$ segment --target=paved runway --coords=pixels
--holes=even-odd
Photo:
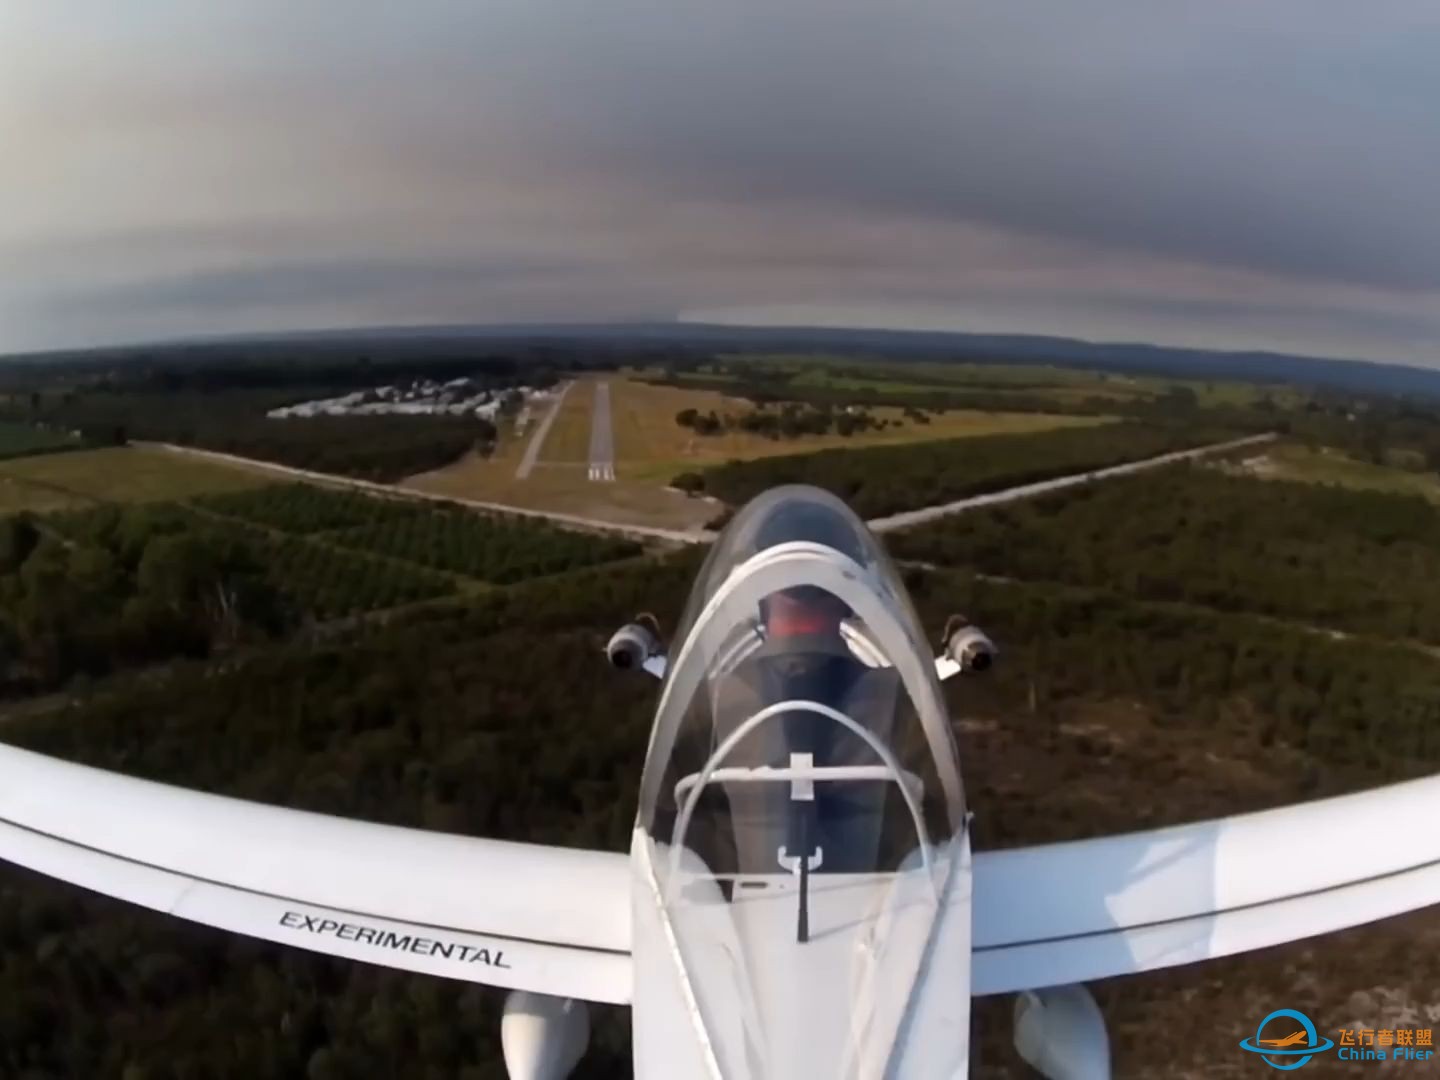
[[[572,384],[567,382],[560,389],[553,401],[551,407],[537,427],[516,470],[516,479],[526,479],[533,470],[546,437],[555,419]]]
[[[593,481],[615,481],[614,447],[609,383],[600,382],[595,385],[591,437],[589,455],[589,479]]]

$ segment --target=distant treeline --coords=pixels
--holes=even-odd
[[[11,459],[48,453],[60,450],[78,449],[85,445],[84,441],[64,430],[57,430],[54,426],[31,422],[0,422],[0,459]]]
[[[151,393],[74,390],[38,395],[34,404],[12,402],[2,415],[17,419],[27,416],[65,430],[75,430],[92,445],[116,445],[139,440],[191,445],[312,470],[388,482],[448,464],[470,451],[489,453],[497,434],[492,422],[473,417],[425,416],[325,416],[301,419],[268,419],[264,413],[276,406],[333,392],[335,388],[308,386],[304,394],[278,389],[213,392],[180,391]]]
[[[313,470],[388,482],[448,464],[470,451],[489,453],[497,436],[493,423],[474,417],[406,416],[355,416],[270,420],[265,413],[276,407],[360,389],[423,379],[470,378],[483,389],[498,390],[520,385],[548,386],[580,359],[550,357],[547,363],[527,363],[518,358],[458,355],[382,358],[301,351],[300,358],[161,353],[75,360],[44,365],[20,365],[4,370],[2,382],[11,392],[0,407],[0,421],[73,433],[92,445],[113,445],[138,440],[187,444]]]
[[[1342,630],[1440,643],[1440,508],[1420,497],[1233,476],[1208,467],[1177,466],[942,520],[895,537],[891,545],[902,556],[1013,577],[1107,587],[1149,599],[1183,601],[1220,609],[1275,615]]]
[[[91,384],[94,389],[137,393],[216,392],[286,388],[311,388],[358,389],[427,378],[440,382],[464,376],[485,387],[500,388],[521,384],[528,378],[541,385],[553,385],[557,378],[554,369],[528,368],[515,359],[482,357],[411,360],[384,360],[363,355],[352,358],[327,358],[287,364],[238,360],[224,360],[187,364],[141,360],[96,376]]]
[[[1212,427],[1119,423],[1036,433],[942,440],[894,446],[831,450],[730,463],[703,471],[704,491],[735,507],[774,485],[802,482],[828,489],[847,501],[862,517],[872,518],[1128,461],[1235,437],[1236,432]]]
[[[848,388],[801,384],[792,381],[798,372],[789,373],[767,368],[734,366],[734,380],[721,383],[687,378],[682,372],[647,377],[646,381],[661,385],[722,390],[727,395],[747,399],[759,405],[796,401],[820,409],[842,409],[849,406],[874,407],[908,407],[937,411],[957,409],[999,412],[1034,413],[1059,413],[1081,415],[1115,415],[1145,412],[1152,414],[1157,410],[1097,395],[1079,400],[1072,397],[1052,398],[1036,393],[1022,393],[1011,390],[978,388],[952,383],[917,389],[881,389],[871,386]],[[902,368],[896,368],[897,381],[913,377]]]
[[[131,393],[182,392],[216,393],[239,390],[328,388],[342,390],[427,378],[443,381],[463,376],[492,387],[553,382],[560,374],[604,363],[578,350],[537,349],[496,352],[474,344],[453,343],[429,348],[401,343],[293,343],[177,346],[102,350],[47,356],[42,363],[0,365],[0,386],[12,393],[73,388]]]
[[[880,430],[892,425],[901,427],[904,421],[876,417],[866,410],[853,408],[807,407],[795,402],[786,402],[774,410],[764,406],[739,414],[718,414],[713,409],[703,413],[692,407],[677,412],[675,419],[677,424],[703,436],[719,435],[728,431],[738,431],[773,439],[792,439],[807,435],[826,435],[832,432],[845,437],[869,430]],[[912,408],[906,408],[905,417],[921,423],[929,423],[929,415]]]
[[[805,404],[819,410],[885,406],[942,412],[950,410],[1112,416],[1145,421],[1203,421],[1246,430],[1269,429],[1276,421],[1274,402],[1262,397],[1254,405],[1201,408],[1193,388],[1177,384],[1162,393],[1127,396],[1097,393],[1080,397],[1075,384],[1066,382],[965,381],[948,380],[900,362],[853,367],[828,362],[820,369],[836,386],[802,380],[814,370],[800,365],[778,366],[759,361],[687,361],[673,362],[647,380],[658,384],[721,390],[728,395],[745,398],[761,406],[785,402]],[[894,385],[874,385],[886,376],[893,376]],[[704,376],[712,371],[725,377],[718,381]]]

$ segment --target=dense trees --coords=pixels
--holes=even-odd
[[[388,500],[363,492],[331,490],[310,483],[273,484],[257,489],[201,497],[192,501],[200,508],[295,534],[345,528],[415,515],[424,511],[414,500]]]
[[[714,410],[702,413],[691,407],[676,413],[676,423],[704,436],[718,435],[728,431],[738,431],[773,439],[792,439],[807,435],[824,435],[832,432],[844,436],[887,426],[891,421],[877,418],[865,410],[852,407],[836,409],[827,404],[820,407],[807,406],[794,402],[786,402],[773,409],[763,405],[743,413],[718,415]],[[906,415],[912,418],[918,417],[928,424],[928,416],[913,408],[907,408]]]
[[[989,574],[1108,587],[1152,599],[1185,601],[1223,609],[1281,616],[1339,629],[1440,643],[1440,508],[1419,497],[1239,477],[1201,466],[1178,466],[936,522],[894,538],[893,549],[906,557],[974,568]]]
[[[306,624],[434,599],[456,591],[458,575],[502,583],[630,556],[640,551],[634,543],[564,531],[532,521],[502,519],[302,485],[279,485],[227,495],[205,496],[193,502],[96,509],[0,519],[0,692],[12,694],[58,687],[78,675],[94,676],[180,657],[201,657],[259,643]]]
[[[456,590],[454,581],[407,561],[376,557],[335,547],[329,544],[286,538],[266,540],[260,552],[268,576],[309,620],[323,620],[381,610],[449,594]]]
[[[429,510],[403,517],[394,517],[332,534],[335,543],[391,555],[499,584],[505,584],[545,574],[638,554],[641,546],[631,541],[589,536],[522,519],[484,517],[465,510]]]
[[[204,528],[174,509],[56,515],[42,520],[19,516],[0,522],[0,645],[3,649],[0,687],[9,692],[55,687],[78,674],[94,676],[119,668],[177,656],[198,656],[275,634],[294,617],[284,596],[269,577],[257,550],[238,536]]]
[[[647,680],[618,678],[605,666],[600,647],[614,623],[650,609],[672,627],[699,552],[667,560],[578,572],[356,630],[330,645],[285,646],[240,658],[225,672],[194,670],[50,716],[10,720],[4,737],[33,748],[170,782],[400,824],[623,850],[655,691]],[[913,571],[907,581],[932,632],[949,610],[964,610],[992,630],[1007,652],[993,682],[947,684],[971,778],[970,798],[985,846],[1085,834],[1124,824],[1160,824],[1170,815],[1247,809],[1266,794],[1216,782],[1206,803],[1115,797],[1117,782],[1151,794],[1179,762],[1158,758],[1129,779],[1107,772],[1108,744],[1064,735],[1069,710],[1089,701],[1135,700],[1176,733],[1223,752],[1261,737],[1304,755],[1299,770],[1278,754],[1267,759],[1268,772],[1297,771],[1289,793],[1320,793],[1422,771],[1440,761],[1440,667],[1419,652],[1373,643],[1345,643],[1253,620],[1074,589],[974,581],[962,575]],[[0,867],[0,1074],[43,1076],[266,1077],[386,1075],[499,1077],[498,992],[404,975],[230,938]],[[987,754],[981,721],[1018,729],[1064,758],[1042,797],[1006,781],[1014,767],[976,770]],[[595,1048],[582,1066],[582,1077],[627,1076],[628,1033],[622,1011],[598,1010]],[[1097,771],[1108,795],[1091,806],[1071,796]]]
[[[735,507],[770,487],[785,483],[809,483],[831,490],[849,502],[864,517],[869,518],[953,500],[990,491],[1224,439],[1234,433],[1210,428],[1123,423],[1083,429],[1065,429],[1035,434],[991,436],[859,449],[836,449],[728,463],[704,472],[705,490]]]

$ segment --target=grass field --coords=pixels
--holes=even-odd
[[[43,455],[0,461],[0,513],[23,510],[46,511],[90,503],[158,501],[191,497],[201,494],[241,490],[271,482],[264,473],[192,459],[164,450],[132,447],[113,448]]]
[[[746,400],[726,396],[718,391],[655,385],[629,380],[613,380],[611,392],[616,438],[617,474],[622,478],[665,484],[678,473],[735,460],[743,460],[838,447],[862,447],[998,434],[1018,434],[1108,422],[1108,418],[1022,413],[987,413],[959,409],[931,417],[929,425],[903,419],[902,409],[879,407],[869,410],[878,418],[903,420],[903,425],[849,436],[831,435],[772,440],[754,433],[728,432],[713,436],[699,436],[675,423],[675,414],[686,408],[722,413],[744,413],[754,407]]]
[[[1295,407],[1305,396],[1295,388],[1235,382],[1175,379],[1035,364],[994,364],[922,361],[890,361],[879,358],[847,357],[819,354],[746,354],[717,356],[717,363],[683,374],[685,381],[720,389],[738,379],[728,370],[749,367],[757,374],[771,373],[787,377],[796,388],[868,391],[884,394],[979,391],[1017,395],[1040,402],[1051,401],[1060,407],[1079,404],[1089,399],[1100,398],[1122,402],[1155,399],[1178,385],[1192,390],[1200,407],[1247,406],[1267,396],[1284,408]]]
[[[595,384],[593,380],[583,379],[576,381],[566,396],[548,434],[539,458],[540,463],[587,465],[589,460],[589,448]]]
[[[1432,473],[1360,461],[1332,448],[1311,448],[1292,442],[1273,447],[1263,454],[1222,466],[1230,471],[1237,471],[1265,479],[1277,479],[1420,496],[1440,503],[1440,478]]]
[[[700,526],[718,514],[719,506],[710,500],[693,499],[657,484],[619,477],[615,482],[602,483],[589,481],[586,469],[541,463],[526,481],[515,480],[513,461],[509,462],[470,457],[442,469],[403,480],[402,486],[446,496],[489,501],[522,508],[554,511],[623,524],[644,525],[681,530]]]
[[[39,513],[68,509],[88,505],[88,501],[61,491],[20,481],[0,474],[0,515],[29,511]]]

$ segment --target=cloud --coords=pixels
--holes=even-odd
[[[1433,179],[1439,172],[1440,16],[1418,0],[1382,0],[1360,8],[1337,0],[1021,2],[794,0],[717,5],[439,0],[371,7],[228,0],[198,9],[175,0],[153,0],[73,18],[35,4],[0,11],[0,127],[8,146],[0,193],[0,324],[16,345],[205,330],[275,329],[337,319],[359,322],[784,311],[943,312],[964,326],[1308,349],[1440,361],[1440,221]]]
[[[516,284],[536,276],[556,273],[560,268],[533,261],[491,262],[480,260],[378,260],[322,260],[227,267],[163,278],[145,279],[101,290],[91,302],[123,306],[212,310],[305,308],[318,304],[359,304],[396,295],[425,297],[436,293],[461,294],[499,284]]]

